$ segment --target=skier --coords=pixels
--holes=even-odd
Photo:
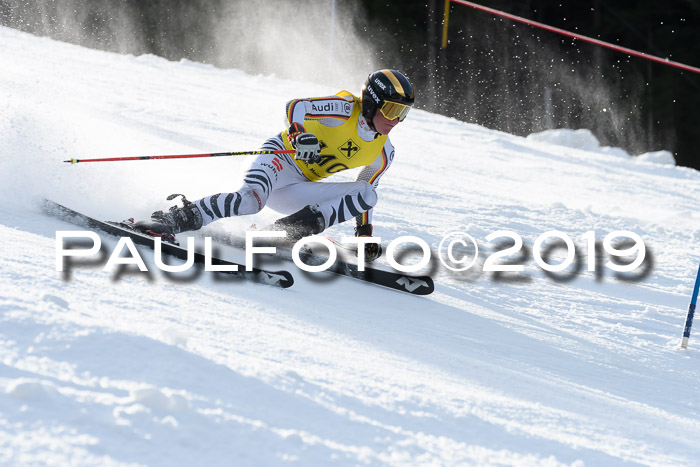
[[[397,123],[404,120],[414,102],[414,90],[408,79],[400,71],[385,69],[369,74],[359,98],[343,90],[334,96],[292,100],[286,106],[288,129],[263,143],[262,150],[296,150],[293,158],[288,155],[261,155],[251,160],[239,189],[233,192],[215,194],[191,203],[183,196],[183,207],[173,206],[168,212],[158,211],[153,213],[150,220],[136,223],[136,228],[151,235],[167,237],[185,231],[195,230],[224,217],[255,214],[266,205],[279,212],[292,214],[276,221],[264,230],[285,230],[291,240],[319,233],[331,226],[355,217],[356,221],[355,236],[372,236],[372,209],[377,202],[376,188],[379,180],[389,167],[394,157],[394,149],[387,135]],[[338,172],[364,166],[355,182],[336,183],[319,181]],[[366,244],[365,259],[371,261],[382,255],[379,244]]]

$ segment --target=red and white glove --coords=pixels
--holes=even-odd
[[[380,244],[376,243],[368,243],[364,245],[365,251],[365,261],[369,262],[373,262],[381,256],[382,252],[382,248]],[[355,229],[355,237],[371,237],[372,235],[373,228],[371,224],[366,224],[361,226],[357,226]]]
[[[290,125],[288,129],[288,133],[287,138],[290,144],[295,148],[295,141],[296,137],[305,132],[304,126],[301,124],[295,122]]]
[[[295,122],[288,128],[288,139],[290,143],[296,150],[295,159],[303,161],[311,164],[319,162],[321,158],[320,151],[320,144],[316,136],[311,133],[305,132],[303,125]]]

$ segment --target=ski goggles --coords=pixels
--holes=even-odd
[[[384,117],[390,121],[398,118],[399,122],[403,121],[412,107],[408,105],[390,101],[385,101],[379,110]]]

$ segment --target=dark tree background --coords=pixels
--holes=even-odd
[[[621,146],[633,154],[662,149],[672,150],[678,164],[700,169],[700,75],[635,57],[501,18],[458,4],[452,4],[449,22],[449,46],[444,50],[439,49],[442,28],[443,2],[439,0],[413,2],[364,0],[370,18],[367,31],[385,32],[394,38],[393,48],[400,51],[401,65],[416,82],[425,108],[463,120],[521,135],[556,127],[591,129],[603,145]],[[700,0],[673,0],[567,1],[525,0],[518,2],[499,0],[476,0],[480,4],[566,30],[700,68]]]
[[[418,92],[417,107],[519,135],[551,128],[589,128],[604,145],[621,146],[633,154],[662,149],[672,150],[678,164],[700,169],[700,74],[637,58],[504,19],[456,3],[451,6],[448,48],[440,49],[444,0],[338,0],[337,29],[356,32],[368,46],[365,52],[376,63],[401,69],[413,80]],[[151,53],[175,60],[183,58],[256,72],[269,72],[269,66],[248,61],[242,64],[242,53],[222,54],[223,43],[220,24],[238,19],[236,37],[260,33],[241,26],[240,17],[251,12],[250,6],[268,5],[269,23],[277,25],[273,16],[277,11],[290,26],[328,28],[331,0],[258,0],[251,2],[241,0],[0,0],[0,24],[23,30],[101,49],[134,54]],[[614,1],[478,0],[477,3],[601,40],[687,64],[700,68],[700,0],[622,0]],[[305,43],[291,41],[285,53],[304,59]],[[247,24],[266,24],[267,16]]]

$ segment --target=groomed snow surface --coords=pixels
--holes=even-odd
[[[143,218],[166,206],[169,193],[186,193],[190,199],[235,188],[242,159],[228,158],[68,165],[61,161],[71,158],[197,153],[253,149],[283,128],[284,103],[292,98],[327,94],[338,89],[145,56],[115,55],[0,29],[0,431],[0,463],[20,465],[513,465],[699,465],[700,449],[700,340],[692,338],[689,350],[677,349],[700,255],[700,173],[690,169],[655,163],[662,155],[634,158],[569,130],[522,138],[416,110],[391,135],[397,150],[393,166],[381,181],[374,230],[386,243],[402,235],[418,235],[434,249],[448,232],[466,231],[478,241],[482,256],[470,272],[452,273],[435,261],[435,294],[417,297],[319,273],[305,274],[286,262],[297,283],[287,291],[247,282],[223,282],[206,273],[178,283],[154,269],[152,253],[141,250],[152,274],[116,274],[84,265],[73,269],[69,279],[55,269],[55,232],[77,227],[42,215],[37,204],[44,196],[103,219]],[[644,238],[649,259],[644,280],[621,280],[599,263],[598,272],[587,271],[585,232],[594,230],[599,241],[614,230],[629,230]],[[533,243],[548,230],[561,230],[573,239],[585,265],[567,281],[552,280],[533,260]],[[514,231],[525,240],[524,273],[481,273],[485,258],[499,247],[485,238],[498,230]],[[266,210],[255,216],[214,223],[201,234],[227,234],[278,216]],[[351,234],[351,224],[331,228],[335,237]],[[117,241],[103,236],[108,254]],[[356,93],[360,82],[344,85]],[[602,264],[610,258],[599,249]]]

